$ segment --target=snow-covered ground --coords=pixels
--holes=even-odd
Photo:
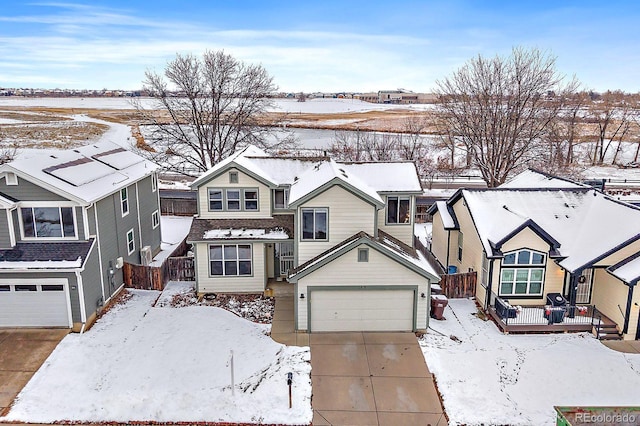
[[[290,347],[276,343],[263,333],[263,328],[222,309],[197,306],[177,309],[168,307],[151,307],[160,294],[156,291],[130,290],[133,296],[127,303],[117,306],[98,321],[94,327],[84,334],[69,334],[59,345],[19,395],[10,412],[1,421],[50,422],[59,420],[103,422],[107,421],[208,422],[237,422],[295,424],[309,424],[312,418],[309,347]],[[289,410],[287,379],[288,372],[293,372],[293,408]],[[232,394],[229,361],[231,350],[234,354],[235,388]]]
[[[177,247],[184,240],[188,234],[194,217],[170,216],[161,216],[160,218],[162,242],[161,243],[161,250],[154,258],[150,266],[160,266],[165,259],[170,256]]]
[[[624,354],[610,350],[589,334],[502,335],[492,321],[483,321],[475,316],[476,309],[473,300],[450,300],[445,312],[446,321],[430,321],[430,327],[443,335],[430,330],[420,342],[428,366],[435,375],[451,424],[466,424],[555,425],[554,406],[640,406],[640,355]],[[449,336],[455,336],[460,342],[453,340]]]

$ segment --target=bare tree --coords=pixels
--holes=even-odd
[[[548,126],[562,108],[562,102],[551,102],[558,94],[573,90],[576,85],[575,79],[563,87],[563,78],[555,69],[555,58],[537,49],[514,48],[509,57],[486,58],[480,55],[470,60],[449,77],[437,82],[438,105],[443,113],[443,123],[464,146],[490,188],[503,183],[512,172],[526,165],[535,155],[537,145],[543,140]]]
[[[14,141],[10,141],[6,139],[6,135],[0,127],[0,164],[4,164],[10,162],[14,160],[17,154],[17,143]]]
[[[265,125],[264,113],[272,105],[271,96],[276,90],[272,78],[261,65],[246,64],[221,51],[207,51],[199,58],[191,54],[185,55],[178,54],[166,66],[163,75],[150,71],[145,72],[144,87],[155,101],[154,109],[147,109],[138,101],[134,105],[141,114],[146,125],[146,139],[151,139],[153,150],[141,151],[170,170],[192,175],[200,174],[232,153],[240,146],[254,144],[267,148],[281,148],[283,144],[290,144],[290,140],[267,143],[265,137],[273,130]]]
[[[630,130],[631,122],[631,115],[632,111],[628,102],[625,98],[625,94],[619,91],[609,91],[602,94],[601,98],[591,104],[589,111],[589,120],[597,125],[597,138],[593,153],[591,158],[592,164],[603,164],[609,150],[614,142],[618,143],[612,160],[612,164],[616,163],[618,155],[621,149],[621,144],[623,139]]]

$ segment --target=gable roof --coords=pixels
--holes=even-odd
[[[482,190],[461,190],[448,201],[447,205],[452,205],[460,199],[464,199],[486,253],[490,257],[500,256],[500,246],[524,228],[530,228],[551,245],[553,257],[559,257],[558,264],[565,269],[572,272],[588,267],[611,253],[640,238],[640,209],[613,199],[596,190],[584,188],[576,189],[544,189],[534,190],[501,188]]]
[[[53,154],[36,156],[26,159],[13,161],[0,166],[0,175],[8,173],[14,173],[20,177],[64,197],[82,204],[89,204],[132,184],[149,175],[159,167],[146,159],[111,142],[102,142],[73,149],[57,151]]]
[[[532,188],[541,189],[544,188],[590,188],[590,186],[564,178],[556,176],[534,169],[529,169],[522,172],[498,187],[501,188],[517,189]]]
[[[399,161],[397,162],[358,162],[354,163],[346,162],[339,162],[337,163],[349,173],[356,175],[364,181],[372,188],[379,192],[409,192],[422,193],[423,189],[416,168],[415,163],[411,161]]]
[[[640,279],[640,253],[636,253],[620,262],[607,268],[607,272],[624,282],[631,285],[635,285]]]
[[[372,248],[402,264],[417,273],[434,282],[440,281],[440,277],[436,271],[427,260],[420,252],[396,239],[385,232],[378,230],[378,237],[374,237],[362,231],[350,237],[331,248],[295,268],[289,272],[288,278],[294,281],[320,268],[335,259],[350,251],[357,246],[364,244]]]
[[[291,186],[289,194],[289,205],[294,206],[300,204],[332,186],[337,184],[356,194],[366,201],[380,208],[384,208],[384,202],[377,192],[363,181],[357,176],[347,171],[333,160],[328,160],[330,161],[317,163],[311,168],[305,171]]]

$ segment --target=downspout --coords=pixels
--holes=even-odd
[[[449,230],[447,230],[447,248],[446,263],[445,267],[447,268],[446,273],[448,274],[449,269],[450,253],[450,239],[451,231]]]
[[[629,290],[628,288],[628,293],[626,309],[623,328],[622,333],[627,334],[628,333],[629,321],[631,313],[632,304],[634,288],[637,281],[634,280],[628,284]]]
[[[81,276],[82,269],[76,269],[75,271],[76,279],[78,287],[78,293],[80,305],[80,309],[82,328],[81,326],[80,334],[84,334],[83,333],[85,329],[87,320],[86,315],[86,310],[83,285],[82,274]]]

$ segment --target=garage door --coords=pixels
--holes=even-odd
[[[70,321],[66,280],[1,280],[0,285],[0,327],[71,327]]]
[[[324,331],[413,331],[414,303],[414,290],[317,290],[311,292],[310,302],[311,308],[311,331],[315,332]]]

